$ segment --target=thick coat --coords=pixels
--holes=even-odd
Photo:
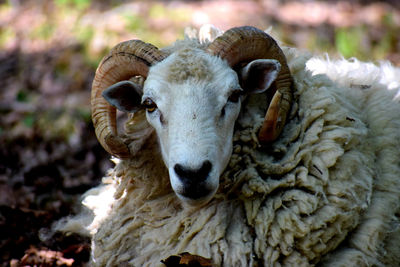
[[[83,202],[92,212],[68,220],[63,227],[64,231],[82,231],[82,222],[86,222],[86,230],[92,237],[92,260],[94,266],[119,266],[126,264],[133,266],[163,266],[160,261],[171,255],[187,252],[209,258],[218,266],[310,266],[321,263],[325,266],[396,266],[400,264],[400,106],[399,102],[400,70],[385,63],[379,66],[354,60],[341,60],[335,61],[313,57],[295,49],[283,48],[295,83],[294,102],[288,121],[279,139],[267,147],[258,145],[257,134],[265,113],[266,100],[258,96],[248,96],[235,127],[232,155],[228,166],[221,176],[219,189],[215,197],[205,205],[197,208],[184,206],[171,189],[167,171],[161,158],[157,137],[143,119],[144,114],[135,114],[134,121],[143,120],[141,124],[126,122],[126,134],[135,133],[134,139],[142,148],[132,159],[115,160],[116,165],[103,180],[103,184],[87,193]],[[142,141],[140,133],[147,138]]]

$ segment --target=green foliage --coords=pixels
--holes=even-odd
[[[10,9],[11,7],[11,3],[10,3],[11,1],[9,0],[7,1],[0,1],[0,11],[4,9],[5,10]]]
[[[126,13],[122,15],[124,20],[125,20],[127,27],[128,31],[133,33],[138,36],[145,41],[154,45],[158,47],[162,47],[166,45],[167,45],[160,37],[160,35],[156,32],[148,27],[148,21],[144,18],[140,16],[137,14],[133,15],[130,13]]]
[[[398,44],[400,40],[399,32],[400,32],[394,21],[393,13],[389,13],[384,15],[382,19],[382,23],[385,27],[382,38],[375,44],[376,48],[373,54],[376,58],[380,59],[385,58],[387,54],[391,53],[395,53],[398,48]]]
[[[396,46],[396,36],[393,32],[389,31],[385,33],[382,39],[378,42],[377,43],[375,48],[373,52],[374,57],[380,59],[384,58],[387,54],[391,52],[392,48]]]
[[[365,33],[362,27],[355,27],[353,28],[340,28],[336,30],[335,37],[335,45],[337,50],[345,57],[359,57],[363,54],[363,50],[362,43],[363,39],[362,38]]]
[[[87,123],[89,123],[91,120],[91,112],[90,108],[78,108],[78,109],[74,111],[76,118],[83,121]]]
[[[34,114],[30,113],[28,113],[23,119],[23,121],[24,125],[30,128],[32,128],[34,125],[36,120]]]
[[[37,122],[37,130],[41,133],[39,134],[49,140],[57,139],[68,140],[76,131],[76,124],[77,122],[74,117],[69,114],[65,109],[52,109],[54,110],[49,110],[41,113],[39,118]]]
[[[74,30],[74,34],[79,42],[86,44],[90,42],[94,36],[95,30],[93,27],[89,26],[76,26]]]
[[[17,93],[16,98],[16,100],[19,102],[27,102],[28,100],[28,94],[25,92],[27,91],[21,90]]]
[[[394,14],[391,12],[386,14],[385,14],[382,19],[382,22],[385,27],[391,28],[396,27],[394,18]]]
[[[8,28],[0,28],[0,47],[2,47],[9,41],[15,39],[16,35],[14,31],[12,29]]]
[[[57,5],[62,8],[67,7],[71,7],[76,8],[79,10],[84,10],[88,8],[91,4],[91,0],[55,0],[56,5]]]
[[[157,18],[162,18],[167,16],[167,11],[165,7],[161,4],[156,4],[152,6],[149,13],[150,18],[156,19]]]
[[[188,10],[181,8],[166,8],[163,4],[159,3],[151,6],[149,13],[149,17],[152,19],[167,19],[171,21],[178,22],[182,22],[189,21],[191,12]]]
[[[305,45],[310,51],[314,51],[325,52],[332,50],[332,44],[328,37],[317,33],[309,33],[306,44]],[[296,44],[293,45],[296,46]]]
[[[43,23],[37,27],[31,32],[30,36],[32,39],[36,39],[49,40],[53,35],[55,31],[55,27],[53,24],[49,23]]]
[[[148,30],[147,29],[147,24],[145,20],[138,15],[136,14],[126,13],[124,14],[123,15],[124,20],[125,18],[127,28],[129,31],[136,32],[140,31],[140,32]]]
[[[367,60],[376,59],[378,60],[386,58],[391,53],[396,53],[398,44],[400,40],[399,29],[395,24],[393,20],[393,15],[389,13],[383,17],[383,21],[382,24],[386,26],[379,31],[371,28],[364,25],[346,28],[340,28],[335,30],[335,49],[345,57],[356,57],[362,60]]]

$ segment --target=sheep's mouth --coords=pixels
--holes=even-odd
[[[215,189],[212,184],[206,182],[202,182],[200,183],[196,183],[183,185],[178,188],[174,189],[175,193],[179,199],[181,199],[183,202],[193,206],[197,206],[202,205],[207,203],[212,199],[216,192],[218,185]]]
[[[211,194],[213,190],[209,188],[208,187],[206,183],[203,182],[199,184],[190,184],[183,187],[181,192],[180,193],[183,197],[188,198],[194,200],[202,199],[206,197]]]
[[[183,203],[188,204],[191,206],[201,206],[206,204],[213,198],[214,194],[212,193],[207,194],[201,197],[195,198],[191,197],[193,196],[187,197],[178,193],[176,193],[178,197]]]

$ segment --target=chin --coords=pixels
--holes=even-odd
[[[184,207],[191,207],[195,208],[196,207],[200,207],[205,205],[210,202],[213,198],[215,194],[210,194],[201,198],[194,199],[186,197],[180,194],[176,193],[176,194],[181,201]]]

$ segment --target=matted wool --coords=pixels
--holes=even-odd
[[[400,84],[399,78],[389,73],[384,67],[356,61],[317,59],[293,49],[284,48],[295,83],[294,104],[288,121],[280,138],[268,147],[261,147],[256,137],[262,123],[267,104],[264,98],[257,96],[247,98],[235,127],[233,151],[229,164],[220,179],[220,187],[214,199],[204,206],[195,208],[183,206],[171,189],[167,171],[162,160],[155,134],[145,121],[138,125],[128,121],[126,127],[128,137],[135,141],[130,146],[141,147],[132,159],[117,161],[116,167],[110,171],[100,188],[88,192],[83,203],[93,212],[71,219],[63,226],[64,231],[78,231],[79,222],[85,221],[87,233],[92,236],[92,265],[97,266],[164,266],[160,261],[172,255],[187,252],[209,258],[218,266],[310,266],[320,263],[327,266],[372,266],[400,264],[400,105],[396,99],[396,84]],[[135,114],[131,120],[139,120],[144,114]],[[104,198],[111,191],[115,197]],[[377,71],[386,72],[385,79]]]

